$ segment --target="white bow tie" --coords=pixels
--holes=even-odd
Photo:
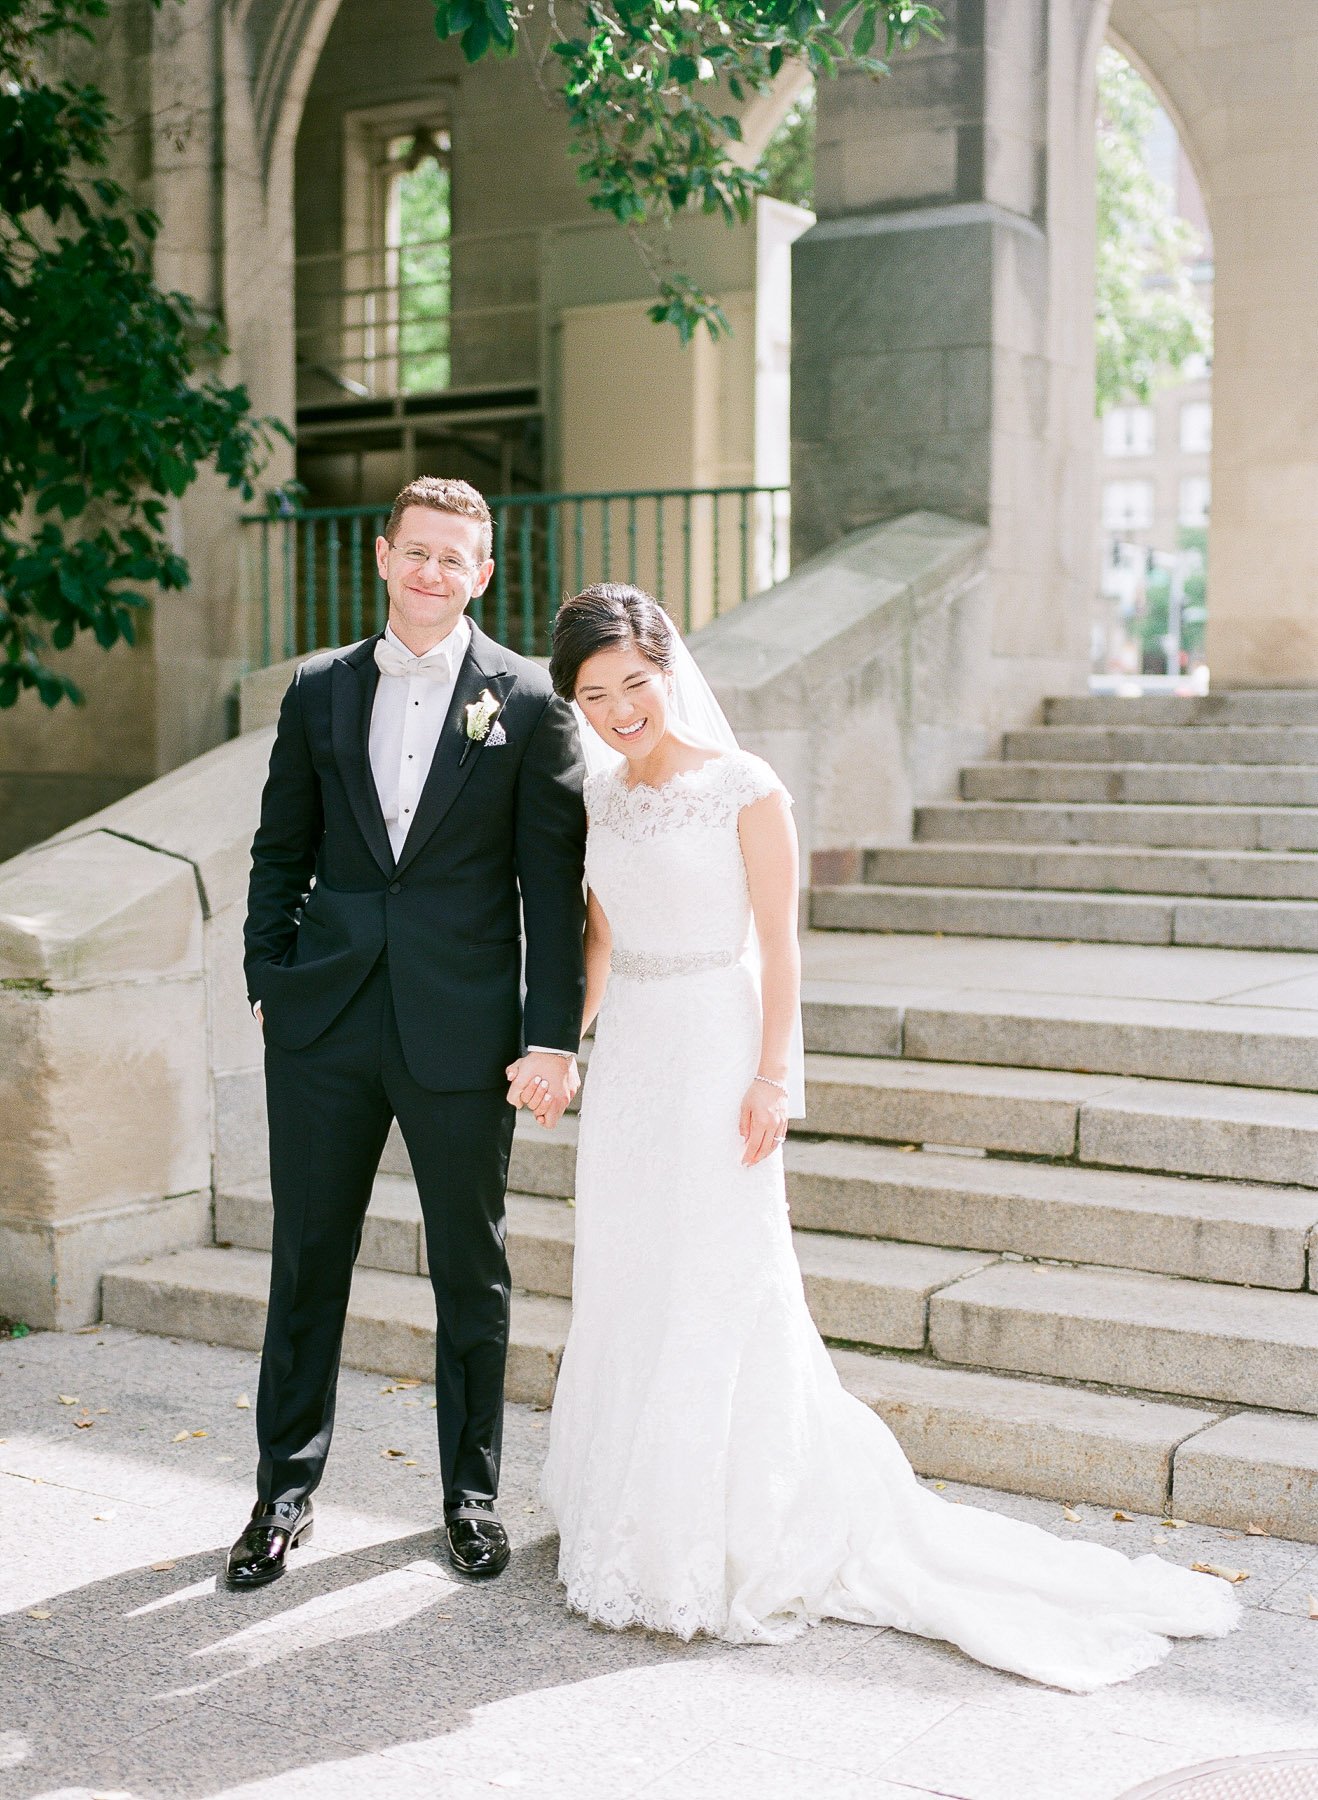
[[[374,659],[380,672],[385,675],[436,681],[447,681],[453,678],[452,660],[450,656],[436,657],[430,660],[420,658],[400,649],[383,637],[377,641],[374,650]]]

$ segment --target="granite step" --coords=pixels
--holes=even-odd
[[[887,932],[1094,942],[1307,951],[1318,950],[1318,901],[1183,897],[1152,894],[1097,894],[1059,890],[857,884],[812,889],[809,918],[814,929]]]
[[[997,800],[969,800],[918,807],[914,819],[914,838],[919,843],[1076,845],[1103,844],[1123,847],[1268,852],[1318,852],[1318,807],[1246,806],[1193,806]]]
[[[1318,1542],[1318,1420],[1102,1391],[911,1358],[834,1348],[831,1356],[843,1384],[886,1422],[920,1475],[1155,1514],[1174,1502],[1180,1516],[1238,1527],[1250,1522],[1291,1538]],[[128,1328],[253,1350],[260,1346],[269,1273],[268,1256],[238,1249],[188,1250],[106,1274],[105,1319]],[[358,1267],[342,1352],[345,1364],[428,1383],[433,1374],[433,1300],[423,1278]],[[515,1293],[508,1373],[508,1399],[543,1407],[549,1405],[571,1313],[566,1300]]]
[[[1232,1086],[1318,1091],[1318,1015],[1294,1008],[1049,994],[981,993],[913,996],[877,1009],[874,1054],[901,1054],[910,1059],[1028,1067]],[[806,1014],[813,1024],[811,1047],[818,1050],[864,1048],[855,1002],[830,1030],[828,1003],[810,1001]],[[900,1015],[894,1032],[886,1024],[889,1010]]]
[[[1211,724],[1188,728],[1130,724],[1117,726],[1047,725],[1011,730],[1003,735],[1002,753],[1005,760],[1080,762],[1136,762],[1177,764],[1197,763],[1318,767],[1318,725],[1286,725],[1226,726]]]
[[[1043,1157],[1091,1165],[1318,1188],[1318,1096],[1290,1091],[1080,1074],[1048,1070],[816,1055],[807,1058],[808,1129],[812,1136],[973,1148],[1020,1157]]]
[[[1176,1177],[847,1141],[790,1140],[785,1152],[788,1198],[799,1245],[817,1232],[1145,1270],[1227,1283],[1296,1290],[1318,1281],[1318,1194],[1314,1189]],[[522,1192],[570,1198],[575,1134],[567,1120],[554,1135],[519,1134],[513,1149],[514,1178]]]
[[[842,1350],[832,1353],[843,1382],[888,1422],[920,1471],[929,1475],[1149,1510],[1165,1506],[1177,1444],[1220,1419],[1220,1411],[1082,1391]],[[106,1321],[166,1335],[256,1349],[261,1343],[269,1258],[252,1250],[192,1250],[108,1272],[105,1282]],[[428,1382],[433,1376],[433,1299],[421,1277],[358,1268],[342,1354],[347,1365]],[[550,1402],[571,1310],[566,1300],[514,1294],[508,1387],[508,1399],[544,1406]]]
[[[1318,806],[1318,769],[1301,766],[1255,765],[1190,762],[1015,760],[974,763],[962,768],[959,791],[966,801],[988,801],[1255,807],[1264,809]]]
[[[951,1363],[1301,1413],[1318,1410],[1318,1294],[1276,1292],[1120,1270],[1002,1261],[935,1294],[930,1305],[930,1338],[934,1355]]]
[[[1318,855],[1298,853],[1057,844],[1044,845],[926,843],[878,847],[865,853],[863,879],[876,885],[948,886],[958,888],[1064,891],[1093,895],[1182,896],[1196,899],[1235,898],[1318,902]]]
[[[1086,995],[904,988],[873,984],[809,981],[802,988],[805,1048],[815,1052],[990,1064],[1318,1091],[1318,1015],[1304,1009]]]
[[[927,1343],[928,1299],[940,1286],[992,1263],[993,1255],[954,1247],[799,1232],[794,1237],[809,1306],[821,1333],[830,1338],[872,1346],[919,1350]],[[508,1254],[514,1286],[523,1292],[563,1299],[571,1298],[574,1212],[562,1199],[512,1193],[508,1197]],[[358,1265],[414,1275],[427,1273],[420,1206],[413,1184],[392,1176],[377,1179]],[[216,1242],[247,1250],[268,1251],[272,1213],[268,1188],[256,1184],[217,1200]],[[392,1259],[381,1265],[371,1261],[382,1249]],[[403,1252],[410,1243],[412,1261],[407,1265]]]
[[[1127,726],[1198,727],[1206,725],[1249,726],[1318,726],[1318,691],[1311,689],[1258,691],[1212,692],[1201,695],[1076,695],[1048,697],[1044,702],[1043,715],[1046,725],[1077,726]]]

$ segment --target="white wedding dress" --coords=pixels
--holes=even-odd
[[[781,784],[762,760],[737,750],[656,787],[627,788],[621,771],[587,779],[587,878],[612,927],[612,966],[585,1085],[579,1132],[573,1317],[554,1404],[542,1494],[561,1534],[559,1570],[571,1608],[602,1624],[746,1642],[781,1642],[826,1616],[948,1639],[980,1661],[1079,1692],[1128,1677],[1166,1655],[1170,1636],[1223,1635],[1238,1621],[1238,1601],[1226,1583],[1146,1555],[1135,1560],[983,1510],[951,1504],[921,1486],[889,1428],[842,1386],[808,1312],[790,1237],[781,1152],[746,1170],[738,1107],[758,1065],[760,1017],[755,958],[743,955],[752,923],[737,815]]]

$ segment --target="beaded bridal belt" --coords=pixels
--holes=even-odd
[[[741,961],[741,952],[729,950],[698,951],[665,956],[615,948],[611,951],[610,972],[641,981],[667,978],[699,971],[730,967]]]

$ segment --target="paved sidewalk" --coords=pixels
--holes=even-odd
[[[433,1525],[439,1509],[429,1390],[346,1371],[314,1549],[294,1554],[291,1577],[255,1596],[216,1592],[216,1565],[249,1508],[257,1361],[254,1355],[108,1329],[0,1343],[0,1796],[17,1800],[242,1796],[244,1800],[468,1800],[509,1792],[540,1800],[842,1800],[1111,1800],[1154,1775],[1219,1756],[1318,1744],[1318,1629],[1308,1595],[1318,1592],[1318,1546],[1133,1520],[1088,1507],[1069,1525],[1059,1505],[948,1487],[948,1497],[987,1504],[1079,1537],[1249,1570],[1246,1625],[1227,1641],[1179,1644],[1163,1667],[1097,1696],[1073,1697],[979,1667],[946,1646],[844,1625],[825,1625],[788,1647],[747,1649],[596,1630],[566,1615],[554,1578],[555,1545],[534,1497],[548,1416],[509,1409],[504,1511],[516,1545],[510,1574],[486,1589],[452,1579]]]

